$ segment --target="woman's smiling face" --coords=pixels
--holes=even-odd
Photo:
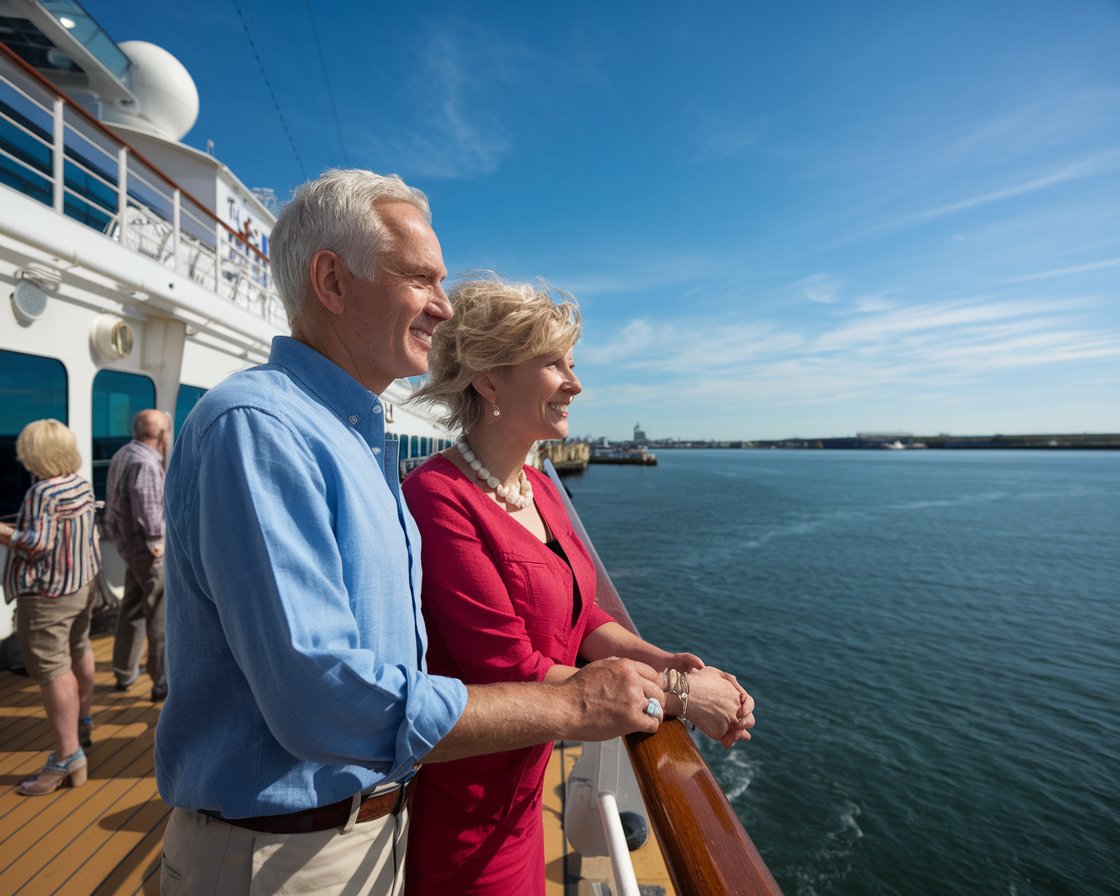
[[[574,397],[583,390],[575,371],[573,354],[570,349],[562,354],[541,356],[516,364],[502,367],[492,372],[495,389],[495,402],[499,406],[504,425],[511,431],[517,431],[531,441],[567,438],[569,430],[569,408]]]

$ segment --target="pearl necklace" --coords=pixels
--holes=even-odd
[[[477,477],[493,490],[501,501],[519,510],[527,507],[533,502],[533,493],[532,486],[523,468],[519,472],[516,492],[514,486],[506,486],[484,466],[474,453],[463,436],[456,443],[456,447]]]

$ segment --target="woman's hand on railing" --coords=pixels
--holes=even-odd
[[[686,673],[705,668],[705,663],[697,656],[690,653],[681,652],[667,655],[665,662],[655,667],[660,668],[674,669],[682,673]]]
[[[755,725],[753,699],[738,683],[734,675],[710,666],[688,673],[688,693],[686,719],[691,722],[705,734],[728,748],[738,741],[750,739],[749,729]],[[680,698],[670,698],[675,706]]]

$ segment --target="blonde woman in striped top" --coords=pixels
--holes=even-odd
[[[79,786],[86,781],[87,761],[82,747],[90,744],[94,659],[89,639],[90,617],[90,586],[100,567],[100,552],[94,519],[94,493],[88,481],[77,473],[82,463],[74,433],[60,421],[49,419],[28,423],[15,443],[18,460],[35,478],[22,503],[14,528],[0,524],[0,543],[9,547],[4,579],[5,599],[17,601],[17,630],[25,664],[31,677],[38,682],[56,745],[43,770],[19,783],[18,792],[25,795],[45,795],[64,785]]]

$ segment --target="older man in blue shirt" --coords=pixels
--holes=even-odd
[[[400,893],[410,781],[417,765],[568,737],[598,740],[630,731],[656,731],[659,719],[643,710],[663,694],[658,674],[642,664],[617,659],[594,663],[562,685],[533,683],[474,686],[425,673],[418,532],[399,491],[394,441],[386,441],[380,393],[395,379],[425,372],[432,331],[453,313],[441,286],[446,273],[425,196],[397,179],[362,171],[331,171],[300,189],[271,232],[273,272],[291,324],[292,337],[275,339],[268,364],[233,375],[201,399],[180,434],[166,481],[167,664],[171,689],[157,731],[156,768],[161,795],[174,808],[165,837],[161,884],[164,893],[217,892]]]

